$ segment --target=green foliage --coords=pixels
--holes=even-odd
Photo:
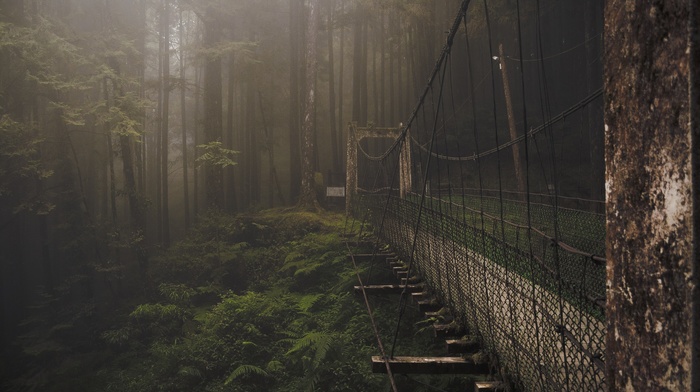
[[[228,385],[233,381],[239,378],[247,378],[251,376],[259,376],[268,377],[269,375],[265,370],[259,367],[252,365],[240,365],[230,374],[224,383],[224,385]]]
[[[99,343],[90,345],[103,359],[96,370],[82,377],[97,391],[240,391],[263,390],[273,392],[379,390],[385,388],[385,377],[371,374],[368,358],[377,352],[367,313],[348,286],[355,277],[350,263],[345,262],[345,246],[337,234],[342,217],[294,212],[267,212],[261,214],[233,217],[222,214],[205,217],[186,239],[152,261],[153,292],[122,306],[100,325],[95,334]],[[397,347],[402,354],[423,353],[433,339],[428,332],[414,335],[412,321],[403,324],[402,334],[408,338]],[[381,330],[391,332],[395,328],[396,304],[389,301],[375,303],[374,313]],[[37,354],[51,359],[69,353],[70,347],[64,340],[50,339],[29,347]],[[59,323],[51,333],[55,337],[76,329],[79,324]],[[232,279],[220,275],[244,275]]]
[[[32,195],[27,198],[26,189],[23,189],[22,184],[38,180],[46,179],[52,175],[53,171],[46,169],[39,156],[39,148],[42,140],[34,136],[28,127],[13,120],[8,115],[2,115],[0,119],[0,200],[4,200],[4,207],[12,206],[12,212],[16,213],[22,211],[32,211],[38,214],[47,214],[56,206],[44,198],[44,195]],[[9,204],[7,199],[12,200]]]
[[[222,143],[218,141],[217,141],[207,143],[196,146],[203,151],[197,159],[197,163],[211,165],[223,168],[236,165],[238,164],[233,158],[240,152],[224,148]]]

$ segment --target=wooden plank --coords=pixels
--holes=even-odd
[[[471,374],[476,375],[487,374],[489,370],[487,363],[477,363],[470,359],[466,359],[461,357],[413,357],[403,356],[389,359],[389,364],[393,373],[400,374]],[[372,369],[373,373],[386,373],[386,366],[382,356],[372,356]]]
[[[370,249],[374,248],[374,243],[369,241],[364,241],[360,240],[360,241],[353,240],[349,240],[344,242],[351,248],[357,248]]]
[[[401,284],[406,284],[406,282],[407,280],[409,284],[417,283],[421,282],[421,278],[416,276],[412,276],[407,279],[408,278],[401,278]]]
[[[402,293],[404,289],[404,285],[370,285],[365,287],[365,291],[368,294],[398,294]],[[419,292],[423,290],[423,285],[418,285],[414,284],[406,286],[406,291],[409,293]],[[361,286],[354,286],[355,292],[362,292]]]
[[[439,310],[443,307],[440,304],[432,299],[423,299],[418,301],[418,303],[419,311],[424,313],[427,312],[434,312]]]
[[[492,392],[505,391],[505,387],[503,383],[496,381],[479,381],[475,383],[475,392]]]
[[[450,323],[448,324],[434,324],[433,326],[436,337],[440,337],[459,336],[463,332],[459,326],[454,323]]]
[[[447,354],[457,354],[474,353],[479,350],[479,346],[477,342],[463,339],[447,339],[446,344]]]
[[[381,253],[374,254],[370,253],[363,253],[361,254],[347,255],[348,260],[350,260],[354,257],[355,261],[360,262],[365,262],[374,260],[377,261],[385,261],[387,257],[393,256],[391,255],[393,254]]]
[[[425,293],[421,292],[415,292],[411,294],[412,302],[412,303],[416,304],[420,301],[425,297]]]

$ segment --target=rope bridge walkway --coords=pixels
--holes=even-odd
[[[551,56],[543,52],[539,2],[526,20],[521,13],[520,2],[515,1],[518,38],[513,50],[520,59],[525,44],[543,61],[513,63],[513,58],[494,53],[493,28],[487,2],[463,1],[429,80],[406,124],[396,129],[350,126],[348,141],[347,213],[373,226],[376,236],[388,244],[407,265],[408,274],[419,274],[433,295],[450,310],[456,322],[478,338],[482,346],[499,365],[507,384],[521,391],[596,391],[605,389],[605,227],[604,202],[594,196],[602,193],[590,172],[601,168],[594,138],[593,121],[585,121],[594,108],[602,107],[601,89],[592,90],[567,102],[552,102],[547,84],[551,70],[542,63]],[[481,44],[498,63],[478,67],[473,48]],[[473,80],[491,80],[491,89],[477,95]],[[475,33],[468,23],[482,14],[484,31]],[[391,374],[392,350],[382,348],[387,373]],[[536,35],[523,36],[521,24],[530,23]],[[572,56],[579,52],[564,50],[561,55]],[[509,80],[520,82],[514,90],[509,85]],[[507,65],[518,71],[508,76]],[[534,75],[538,85],[527,82]]]

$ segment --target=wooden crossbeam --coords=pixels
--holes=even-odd
[[[431,299],[423,299],[418,301],[418,303],[419,311],[424,313],[427,312],[434,312],[439,310],[443,307],[440,304]]]
[[[433,326],[436,337],[441,337],[456,336],[460,335],[460,329],[454,322],[449,324],[434,324]]]
[[[504,391],[505,387],[502,382],[492,381],[479,381],[475,383],[475,392],[491,392]]]
[[[394,357],[388,360],[392,372],[398,374],[487,374],[489,370],[487,363],[477,363],[470,359],[466,359],[461,357],[415,357],[403,356],[401,357]],[[372,356],[372,369],[373,373],[386,373],[386,367],[382,356]]]
[[[346,243],[348,247],[354,248],[371,249],[374,247],[374,243],[370,241],[356,240],[347,240]]]
[[[447,354],[457,354],[474,353],[479,350],[479,346],[477,342],[463,339],[447,339],[446,344]]]
[[[408,278],[401,278],[401,283],[404,284],[405,284],[407,280],[409,284],[413,283],[417,283],[421,281],[420,277],[414,276],[412,276]]]
[[[404,285],[369,285],[364,287],[367,294],[398,294],[402,293],[404,289]],[[423,285],[412,284],[406,287],[406,291],[409,293],[419,292],[423,290]],[[362,287],[360,286],[354,286],[355,292],[362,292]]]

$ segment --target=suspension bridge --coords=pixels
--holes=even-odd
[[[529,23],[534,26],[527,37],[523,34],[521,9],[517,1],[514,52],[504,56],[504,47],[495,41],[487,2],[462,1],[442,51],[412,113],[398,129],[349,124],[347,149],[346,212],[357,220],[371,224],[378,241],[389,244],[405,280],[399,286],[383,287],[385,291],[401,292],[401,307],[405,307],[412,292],[426,291],[451,314],[455,324],[477,338],[480,346],[498,366],[499,389],[535,391],[593,391],[615,389],[606,376],[611,369],[606,348],[610,307],[606,305],[606,235],[606,205],[603,195],[603,154],[596,138],[602,139],[603,85],[589,85],[564,102],[552,102],[548,82],[551,68],[544,64],[550,54],[543,53],[539,3]],[[381,355],[375,358],[376,371],[402,373],[401,364],[380,340]],[[474,46],[486,47],[492,64],[484,69],[474,59]],[[472,12],[483,13],[485,31],[477,35],[468,23]],[[358,276],[364,294],[379,289]],[[540,60],[522,61],[524,45]],[[576,55],[570,49],[556,55]],[[476,88],[479,80],[491,88]],[[420,286],[407,279],[413,275]],[[476,36],[487,40],[478,44]]]

